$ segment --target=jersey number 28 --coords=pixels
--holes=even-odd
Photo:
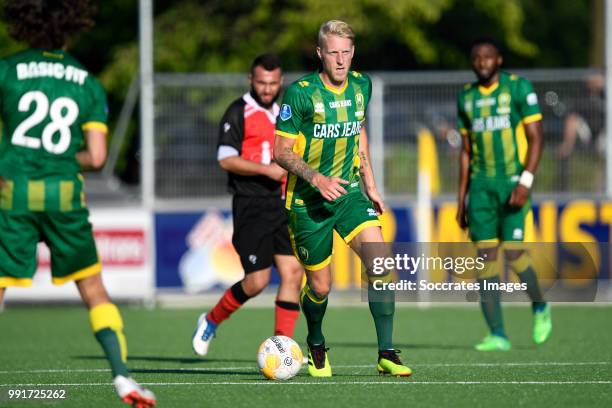
[[[24,94],[20,99],[18,105],[19,112],[28,112],[32,104],[35,103],[35,108],[31,115],[18,125],[12,136],[11,142],[15,145],[35,149],[39,149],[42,145],[45,150],[54,154],[62,154],[69,148],[71,139],[70,127],[78,117],[79,109],[75,101],[67,97],[60,97],[56,99],[51,103],[45,94],[39,91],[31,91]],[[29,136],[25,133],[46,119],[48,114],[51,120],[44,128],[40,138]],[[54,142],[54,135],[59,132],[59,136]]]

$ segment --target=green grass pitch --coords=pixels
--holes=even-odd
[[[511,352],[477,353],[471,346],[486,333],[478,307],[445,306],[426,309],[399,306],[396,315],[395,341],[403,360],[415,371],[410,379],[379,377],[375,370],[376,344],[373,324],[367,307],[329,307],[324,326],[334,377],[327,379],[311,379],[303,368],[299,376],[287,382],[267,382],[258,372],[254,356],[260,343],[272,333],[273,309],[244,308],[222,325],[206,360],[197,359],[192,353],[190,341],[199,310],[122,308],[130,353],[129,365],[135,378],[157,393],[159,407],[420,407],[529,406],[533,407],[610,406],[612,399],[612,307],[553,306],[554,330],[548,344],[536,348],[531,341],[531,313],[527,306],[505,307],[505,323],[514,347]],[[0,406],[123,407],[115,394],[106,362],[90,331],[85,309],[74,307],[26,308],[10,307],[0,315]],[[67,399],[58,401],[8,400],[8,389],[29,389],[66,389]],[[296,338],[304,347],[305,325],[303,315],[298,322]]]

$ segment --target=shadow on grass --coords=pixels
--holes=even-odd
[[[403,350],[448,350],[450,351],[454,350],[475,351],[473,345],[447,344],[437,344],[431,343],[425,344],[413,343],[411,344],[403,343],[401,344],[394,344],[394,347]],[[369,342],[344,342],[330,342],[328,346],[335,347],[360,348],[376,348],[378,347],[377,343]],[[513,349],[518,350],[525,350],[536,349],[533,346],[519,345],[513,345]]]
[[[185,357],[172,357],[154,356],[128,355],[128,361],[139,361],[162,362],[171,362],[185,364],[202,364],[219,362],[226,363],[254,363],[254,360],[227,358],[207,358]],[[73,356],[73,358],[83,360],[107,360],[103,355],[95,356],[89,355],[87,356]]]
[[[403,343],[401,344],[394,344],[394,348],[395,347],[402,350],[428,349],[441,350],[473,350],[473,346],[465,345],[436,344],[415,344],[417,343],[409,344]],[[377,348],[379,344],[372,342],[348,342],[331,342],[328,344],[332,347],[337,346],[337,347],[356,348]]]
[[[138,368],[130,369],[130,373],[158,374],[172,374],[195,375],[221,375],[226,376],[243,375],[247,375],[251,376],[257,373],[256,367],[254,364],[254,369],[250,371],[227,370],[213,369],[202,370],[190,369],[140,369]]]

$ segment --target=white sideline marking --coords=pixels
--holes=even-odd
[[[150,386],[167,386],[190,385],[264,385],[314,385],[318,386],[325,385],[386,385],[390,384],[395,385],[567,385],[586,384],[605,385],[612,384],[612,381],[414,381],[406,380],[404,381],[348,381],[346,382],[340,381],[308,382],[282,381],[264,381],[242,382],[172,382],[168,383],[158,382],[142,382],[141,385]],[[0,384],[0,387],[48,387],[71,386],[112,386],[112,383],[55,383],[51,384],[43,383],[32,383],[28,384]]]
[[[420,364],[412,364],[415,366],[443,367],[464,366],[482,367],[497,366],[571,366],[580,365],[584,366],[591,365],[608,365],[612,364],[612,362],[604,361],[598,362],[520,362],[498,363],[442,363]]]
[[[611,365],[612,362],[604,361],[596,362],[520,362],[498,363],[435,363],[409,364],[413,367],[501,367],[506,366],[510,367],[515,366],[584,366]],[[44,369],[22,370],[1,370],[0,374],[33,374],[56,373],[76,373],[99,372],[109,372],[111,369],[103,368],[98,369]],[[161,370],[198,371],[204,372],[213,371],[232,371],[239,370],[256,369],[256,364],[248,366],[220,367],[193,367],[191,368],[181,367],[175,368],[173,367],[155,368]],[[333,368],[373,368],[374,364],[368,365],[334,365]]]
[[[368,385],[393,384],[410,385],[408,384],[426,385],[430,384],[435,385],[448,385],[491,384],[544,385],[577,384],[612,384],[612,381],[414,381],[407,380],[403,381],[354,381],[344,382],[340,381],[326,382],[298,382],[288,381],[284,382],[278,381],[260,381],[255,383],[259,385],[263,384],[268,385],[281,384],[294,385],[321,385],[325,384],[334,385],[341,385],[345,384],[352,385]],[[143,385],[193,385],[200,384],[223,385],[244,385],[244,382],[218,382],[210,383],[203,382],[199,383],[140,383]]]
[[[29,373],[33,374],[38,373],[58,373],[73,372],[77,373],[81,372],[108,372],[112,370],[106,368],[104,369],[40,369],[26,370],[4,371],[0,371],[0,374],[6,374]]]

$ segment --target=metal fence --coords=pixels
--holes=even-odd
[[[441,192],[451,194],[456,190],[460,137],[455,128],[456,112],[456,95],[463,85],[474,80],[473,73],[466,71],[418,73],[371,73],[376,93],[369,107],[367,124],[373,151],[373,160],[379,169],[378,177],[387,198],[411,195],[416,192],[417,134],[422,129],[429,129],[435,136],[438,152]],[[228,74],[156,74],[155,79],[155,193],[157,200],[209,199],[225,196],[226,176],[216,162],[216,145],[220,118],[229,104],[249,89],[246,75]],[[590,70],[526,70],[512,71],[533,81],[544,114],[545,148],[537,178],[536,193],[554,194],[563,193],[592,196],[605,193],[605,142],[603,125],[605,105],[602,90],[593,79],[597,72]],[[285,75],[285,85],[298,78],[297,74]]]

